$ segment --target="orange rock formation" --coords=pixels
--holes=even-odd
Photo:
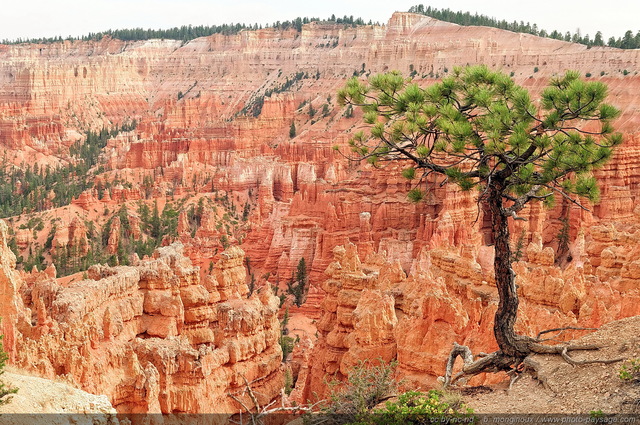
[[[384,255],[371,254],[361,263],[355,244],[334,248],[334,260],[325,272],[329,278],[321,285],[326,294],[321,306],[322,315],[317,327],[321,334],[313,355],[311,378],[298,389],[298,400],[307,400],[313,393],[326,394],[327,389],[324,383],[336,378],[343,379],[358,362],[367,359],[382,359],[385,363],[397,358],[399,371],[409,387],[427,388],[436,384],[436,378],[444,374],[445,360],[454,341],[472,346],[477,351],[491,352],[497,349],[493,336],[493,316],[497,307],[497,293],[491,284],[492,270],[483,271],[477,260],[479,252],[467,253],[463,247],[423,249],[414,262],[408,277],[403,270],[399,261],[389,262]],[[517,261],[514,266],[521,299],[520,313],[517,325],[519,332],[533,336],[545,329],[568,326],[594,328],[615,320],[640,314],[640,275],[636,269],[639,224],[623,230],[614,226],[598,226],[592,229],[593,238],[587,238],[587,245],[601,244],[601,265],[594,268],[584,250],[585,238],[582,232],[572,250],[575,259],[565,268],[554,267],[554,249],[544,247],[538,234],[526,248],[527,261]],[[618,246],[621,240],[634,247],[631,251]]]
[[[258,196],[258,214],[254,215],[255,230],[244,243],[248,253],[261,269],[279,273],[286,279],[302,256],[306,258],[316,282],[330,261],[332,248],[349,240],[387,251],[389,257],[401,259],[405,268],[430,237],[430,227],[441,218],[435,215],[448,204],[457,208],[449,212],[454,226],[463,228],[456,199],[441,201],[442,190],[429,208],[409,206],[403,196],[407,184],[391,173],[372,173],[367,169],[353,170],[331,151],[331,145],[343,143],[357,120],[343,118],[333,95],[349,76],[364,70],[366,74],[392,69],[415,70],[417,80],[426,84],[460,64],[483,63],[513,73],[515,79],[536,93],[552,74],[571,68],[591,73],[609,85],[614,103],[624,110],[617,127],[633,133],[640,119],[633,105],[638,96],[638,76],[622,74],[623,69],[636,69],[640,59],[638,51],[586,46],[483,27],[463,27],[412,14],[395,13],[386,26],[361,26],[354,28],[316,23],[305,25],[301,31],[268,29],[242,32],[232,36],[215,35],[185,43],[168,40],[125,42],[106,38],[97,42],[66,42],[40,46],[26,45],[2,46],[3,72],[0,81],[0,142],[11,152],[7,157],[16,164],[35,153],[37,161],[59,163],[58,153],[80,138],[79,128],[109,126],[134,118],[141,123],[136,131],[118,136],[108,144],[106,156],[111,167],[120,170],[139,169],[153,171],[158,188],[165,182],[189,184],[196,175],[208,176],[215,189],[252,192]],[[635,149],[622,166],[619,160],[611,171],[628,182],[633,176]],[[613,189],[603,204],[616,208],[630,193]],[[257,99],[265,99],[259,117],[238,115],[243,107],[253,105]],[[305,74],[287,91],[278,94],[277,88],[301,70]],[[113,189],[110,199],[137,199],[129,190]],[[310,117],[303,100],[319,111],[327,104],[328,115]],[[298,137],[288,139],[290,122],[297,123]],[[634,187],[622,181],[606,187]],[[264,98],[267,89],[276,91]]]
[[[249,296],[243,264],[244,252],[238,248],[231,248],[224,252],[210,275],[200,278],[200,273],[182,253],[182,246],[178,244],[158,249],[153,259],[146,260],[134,267],[118,267],[92,266],[88,272],[88,279],[62,286],[43,275],[32,284],[26,284],[13,269],[15,258],[6,245],[7,226],[0,220],[0,287],[6,348],[13,364],[46,377],[64,376],[73,384],[95,394],[106,394],[115,408],[122,413],[160,412],[164,413],[199,412],[236,413],[240,408],[229,395],[244,389],[246,378],[261,395],[263,403],[279,396],[283,383],[281,364],[282,353],[278,341],[280,327],[277,318],[278,300],[268,288]]]

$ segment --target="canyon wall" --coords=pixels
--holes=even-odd
[[[50,44],[0,46],[0,143],[7,148],[7,160],[18,164],[27,157],[54,164],[64,162],[66,148],[81,136],[81,131],[135,119],[140,123],[134,133],[110,141],[105,152],[110,167],[123,173],[152,173],[157,184],[164,180],[185,188],[197,176],[208,176],[212,188],[246,193],[250,189],[259,199],[259,209],[252,219],[253,229],[245,243],[246,251],[261,269],[281,274],[286,279],[301,257],[305,257],[317,282],[330,261],[332,247],[362,237],[361,227],[371,228],[371,246],[385,249],[390,257],[401,259],[404,268],[433,235],[429,229],[448,208],[450,190],[436,191],[430,206],[412,206],[402,196],[408,186],[393,171],[378,173],[367,167],[353,167],[330,148],[342,144],[360,124],[358,112],[353,118],[344,117],[344,110],[336,104],[335,93],[348,77],[396,69],[413,74],[417,82],[425,84],[445,75],[456,66],[481,62],[509,73],[535,95],[553,74],[574,68],[610,85],[610,100],[624,111],[616,126],[632,135],[639,120],[635,105],[637,99],[639,51],[586,46],[483,27],[462,27],[415,14],[395,13],[386,26],[350,26],[316,23],[305,25],[301,31],[269,29],[200,38],[186,43],[168,40],[124,42],[107,38],[94,42],[67,42]],[[626,184],[634,178],[636,143],[629,135],[623,161],[616,159],[603,181],[613,197],[636,196],[636,183]],[[466,228],[457,209],[451,211],[455,227]],[[296,123],[297,135],[289,138],[290,123]],[[627,187],[630,193],[615,192],[618,186]],[[610,185],[607,176],[617,176]],[[360,213],[369,213],[369,223]],[[311,117],[309,105],[317,112]]]

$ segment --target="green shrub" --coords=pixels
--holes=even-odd
[[[388,425],[444,423],[461,423],[459,419],[464,418],[465,423],[473,412],[465,406],[458,394],[446,391],[431,390],[427,394],[416,391],[409,391],[399,395],[395,401],[387,401],[384,408],[375,408],[383,402],[397,394],[398,384],[394,378],[397,366],[397,361],[386,363],[381,359],[371,362],[367,360],[361,362],[353,369],[348,378],[347,382],[339,383],[334,381],[329,384],[332,389],[330,397],[330,405],[321,410],[324,414],[328,414],[333,423],[348,423],[352,425]]]
[[[379,358],[374,364],[368,360],[362,361],[352,370],[346,382],[330,382],[331,392],[329,405],[323,409],[323,413],[333,416],[337,414],[342,423],[349,422],[356,422],[367,416],[372,409],[385,399],[395,394],[397,389],[397,384],[394,378],[397,362],[386,363]]]
[[[285,372],[285,383],[284,390],[286,395],[289,396],[293,390],[293,378],[292,373],[290,369],[286,369]]]
[[[285,335],[281,335],[279,339],[279,342],[282,350],[282,354],[283,356],[282,361],[285,362],[290,353],[292,353],[293,350],[295,345],[295,339],[291,337]]]
[[[640,382],[640,358],[634,358],[636,359],[631,359],[626,362],[621,367],[619,371],[619,378],[624,381]]]
[[[461,418],[469,418],[473,411],[465,406],[462,402],[461,397],[453,393],[432,390],[427,393],[412,391],[405,392],[398,397],[397,401],[387,402],[385,407],[381,409],[376,409],[370,414],[362,416],[353,424],[362,425],[386,425],[448,423],[461,423]]]

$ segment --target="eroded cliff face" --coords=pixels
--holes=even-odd
[[[106,38],[98,42],[67,42],[48,45],[0,46],[3,63],[0,78],[0,143],[7,148],[7,161],[17,164],[25,160],[64,165],[67,149],[88,128],[110,127],[132,119],[139,121],[138,129],[110,140],[103,156],[111,170],[106,179],[124,178],[135,186],[124,195],[140,198],[142,175],[154,179],[155,195],[219,189],[247,194],[251,189],[259,207],[252,217],[252,229],[244,246],[257,267],[288,278],[300,258],[305,257],[317,282],[330,261],[332,248],[349,240],[387,251],[389,257],[400,259],[406,269],[419,250],[433,238],[432,227],[448,211],[459,233],[469,226],[459,215],[473,215],[473,202],[449,189],[435,190],[430,206],[412,206],[403,196],[408,186],[393,170],[380,173],[366,167],[354,168],[330,148],[342,144],[360,124],[358,113],[350,119],[336,103],[335,93],[348,77],[397,69],[412,74],[418,82],[427,84],[461,64],[482,63],[508,72],[535,95],[552,74],[575,68],[610,85],[611,101],[624,111],[616,126],[629,134],[627,146],[604,175],[605,200],[616,205],[636,196],[635,169],[637,142],[634,135],[639,119],[634,106],[638,96],[638,77],[632,72],[625,76],[622,71],[637,69],[640,52],[586,46],[483,27],[462,27],[407,13],[395,13],[386,26],[351,27],[314,23],[304,26],[302,31],[266,29],[229,36],[216,35],[184,43],[172,41],[123,42]],[[296,123],[297,137],[289,138],[290,123]],[[611,217],[607,211],[595,211],[598,218]]]
[[[30,284],[26,283],[12,269],[13,255],[6,245],[7,226],[0,220],[0,258],[4,259],[2,284],[3,326],[6,348],[14,365],[38,373],[44,377],[63,377],[74,385],[94,394],[106,394],[119,413],[236,413],[241,408],[229,395],[244,391],[246,379],[261,397],[260,403],[278,398],[284,381],[281,366],[282,352],[278,343],[280,327],[276,314],[280,303],[268,287],[249,295],[243,263],[244,253],[240,248],[231,248],[222,253],[212,272],[201,279],[199,271],[183,254],[180,243],[158,249],[153,258],[130,267],[92,266],[84,280],[64,285],[44,273]]]

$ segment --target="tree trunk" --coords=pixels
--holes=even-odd
[[[499,296],[499,303],[494,320],[494,335],[499,347],[503,354],[514,357],[524,357],[531,352],[522,337],[516,334],[514,328],[517,317],[517,313],[519,302],[515,282],[515,275],[511,267],[511,258],[510,237],[508,225],[508,218],[504,211],[502,197],[503,186],[497,182],[489,187],[487,200],[492,214],[492,229],[495,251],[494,268],[495,280]]]
[[[461,376],[472,376],[485,372],[495,372],[499,371],[518,372],[519,368],[532,353],[547,354],[559,354],[569,363],[573,365],[591,363],[602,363],[606,364],[621,361],[623,358],[603,360],[575,360],[568,355],[568,351],[598,349],[598,345],[544,345],[538,341],[540,335],[536,338],[516,334],[515,327],[519,302],[515,281],[515,275],[511,267],[511,251],[509,240],[508,216],[503,207],[503,194],[505,189],[503,175],[502,180],[496,179],[490,182],[484,199],[488,205],[491,215],[492,234],[494,239],[495,256],[494,263],[494,274],[499,297],[499,303],[494,320],[494,335],[500,350],[474,360],[469,348],[455,343],[448,360],[444,380],[445,387],[455,383]],[[452,377],[454,363],[458,356],[462,357],[464,364],[462,371]],[[545,332],[573,329],[572,327],[549,330]],[[517,372],[512,377],[518,376]]]

